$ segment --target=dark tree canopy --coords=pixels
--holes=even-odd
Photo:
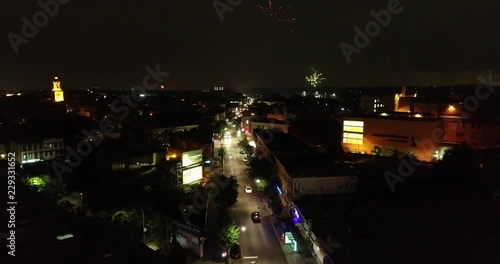
[[[222,174],[218,174],[213,176],[210,180],[210,186],[212,186],[211,197],[216,204],[224,208],[229,208],[237,202],[239,183],[234,175],[226,176]]]
[[[251,178],[259,178],[263,179],[270,180],[274,174],[272,162],[266,159],[258,158],[254,158],[250,160],[249,165],[249,174]]]
[[[442,160],[438,162],[437,167],[442,179],[452,182],[449,183],[459,183],[476,182],[478,179],[479,170],[479,166],[478,161],[476,155],[469,145],[465,143],[461,143],[453,148],[445,151],[445,153]]]

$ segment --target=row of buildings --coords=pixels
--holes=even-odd
[[[323,120],[326,122],[337,122],[338,131],[323,131],[335,138],[346,152],[374,155],[392,155],[397,152],[403,155],[410,154],[422,161],[431,162],[439,160],[443,155],[445,150],[461,142],[465,142],[473,148],[478,149],[494,148],[500,146],[500,119],[494,115],[494,109],[487,107],[467,111],[470,107],[452,101],[445,103],[431,103],[415,94],[407,95],[405,87],[400,94],[376,96],[361,96],[361,112],[338,112]],[[250,132],[256,129],[266,129],[288,133],[297,115],[286,111],[286,107],[282,106],[274,106],[274,109],[284,109],[280,111],[272,111],[262,114],[249,113],[243,117],[242,123],[245,130]]]
[[[463,96],[446,100],[430,100],[416,93],[408,95],[404,87],[401,93],[375,96],[360,96],[360,111],[353,112],[340,109],[336,113],[324,114],[316,113],[308,114],[294,112],[286,101],[263,102],[261,111],[256,106],[242,116],[243,130],[253,134],[259,154],[273,162],[276,175],[280,180],[280,185],[274,187],[285,209],[283,214],[292,219],[318,263],[412,263],[429,262],[421,256],[431,256],[457,263],[457,258],[449,257],[452,252],[469,250],[464,245],[468,239],[458,239],[450,244],[449,239],[456,231],[470,237],[484,229],[497,230],[500,195],[496,192],[491,201],[479,203],[481,213],[471,217],[467,208],[451,213],[449,208],[462,208],[459,199],[433,204],[428,202],[442,199],[442,195],[464,195],[458,192],[450,194],[423,192],[418,199],[405,202],[390,197],[390,192],[383,176],[386,171],[398,171],[401,164],[398,159],[385,159],[371,156],[393,156],[414,155],[419,161],[436,162],[442,158],[446,150],[463,141],[482,154],[500,147],[500,124],[493,104],[481,100],[482,108],[470,108]],[[325,147],[325,141],[316,136],[301,140],[297,127],[310,133],[332,139],[345,154],[336,154]],[[416,168],[411,179],[423,185],[435,172],[428,165]],[[435,219],[467,219],[466,223],[449,229],[449,223],[435,220]],[[435,254],[432,247],[423,246],[432,235],[440,246],[441,254]],[[406,196],[419,191],[411,189],[421,185],[407,184],[397,188]],[[412,241],[407,245],[398,247],[398,253],[388,249],[398,241]],[[481,239],[479,248],[500,242],[494,238],[492,240]],[[463,258],[478,261],[477,255],[466,253]],[[422,215],[432,215],[433,220],[422,219]],[[355,160],[363,159],[362,163],[347,161],[351,157]],[[490,257],[497,254],[491,250],[487,250]],[[483,168],[484,173],[495,174]],[[414,252],[415,247],[419,249],[419,253]],[[393,219],[405,219],[400,222]]]
[[[32,163],[44,160],[64,159],[67,152],[66,147],[75,148],[79,142],[92,142],[112,140],[138,141],[142,144],[158,144],[170,135],[174,135],[171,140],[178,142],[177,147],[162,145],[163,149],[168,150],[164,156],[180,158],[183,151],[203,149],[204,161],[210,161],[213,154],[212,134],[209,127],[212,122],[225,119],[225,109],[235,102],[239,103],[240,97],[218,86],[213,89],[196,92],[176,92],[159,90],[146,94],[141,94],[142,102],[129,107],[126,118],[120,117],[111,107],[116,100],[121,100],[125,91],[103,91],[92,89],[84,91],[63,91],[59,77],[54,77],[52,93],[10,94],[0,97],[0,154],[3,159],[8,152],[15,152],[17,162],[21,164]],[[113,128],[102,132],[98,124],[106,118]],[[115,155],[117,160],[124,155]],[[124,167],[120,164],[112,167]]]
[[[490,203],[481,201],[481,210],[477,211],[477,215],[471,216],[469,209],[457,210],[449,210],[462,206],[459,199],[452,199],[433,204],[428,202],[443,198],[438,195],[463,195],[463,193],[437,194],[430,192],[421,192],[418,199],[400,200],[392,198],[383,177],[384,171],[397,171],[400,161],[396,159],[387,159],[376,157],[369,157],[371,166],[349,161],[349,157],[356,159],[364,156],[355,154],[333,154],[320,147],[311,147],[289,133],[256,129],[253,134],[259,156],[272,161],[276,175],[279,179],[280,184],[273,187],[284,208],[282,215],[292,219],[297,229],[317,263],[366,263],[370,261],[378,263],[419,263],[423,261],[422,254],[439,258],[448,258],[455,260],[450,254],[458,249],[465,250],[466,237],[471,236],[484,229],[496,232],[500,231],[497,226],[500,201],[499,191]],[[430,236],[444,244],[439,254],[433,253],[433,247],[423,246]],[[414,179],[425,179],[434,172],[425,166],[414,170]],[[477,242],[482,247],[500,242],[497,237],[491,240],[483,239]],[[449,227],[449,219],[467,219],[463,225]],[[444,243],[458,231],[466,236],[457,239],[456,243]],[[396,252],[389,250],[398,241],[408,241]],[[408,184],[399,188],[407,196],[414,192]],[[477,256],[471,252],[463,256],[468,259],[473,259]],[[486,249],[488,256],[497,256],[493,249]],[[272,132],[272,140],[266,140]],[[414,252],[416,247],[421,252]],[[429,210],[435,213],[429,215]],[[411,262],[404,261],[411,258]]]

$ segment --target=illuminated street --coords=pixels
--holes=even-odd
[[[228,175],[235,175],[238,179],[240,186],[239,188],[238,201],[231,209],[231,213],[232,217],[238,225],[243,226],[245,231],[240,231],[240,237],[239,242],[241,246],[242,259],[238,260],[231,260],[235,263],[249,263],[270,264],[287,263],[277,236],[276,232],[273,227],[272,220],[269,211],[265,209],[265,206],[258,193],[256,185],[250,179],[246,170],[247,166],[243,159],[243,155],[239,153],[240,149],[237,145],[239,138],[235,138],[233,134],[232,140],[223,143],[228,153],[224,165],[224,173]],[[259,211],[262,219],[261,223],[253,223],[251,219],[251,212]],[[244,186],[252,186],[253,193],[245,193]],[[220,147],[219,141],[216,147]]]

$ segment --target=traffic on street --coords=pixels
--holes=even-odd
[[[273,216],[270,210],[260,195],[256,185],[249,177],[246,169],[248,168],[248,160],[245,154],[241,154],[238,144],[240,137],[236,137],[236,131],[230,129],[229,133],[231,136],[225,137],[223,141],[216,142],[216,148],[223,147],[227,153],[224,163],[224,174],[236,176],[240,186],[237,203],[230,210],[231,216],[240,228],[239,247],[240,254],[235,254],[237,258],[232,260],[232,263],[247,263],[262,264],[287,263],[286,259],[279,241],[279,236],[273,224]]]

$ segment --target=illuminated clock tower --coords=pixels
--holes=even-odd
[[[52,90],[54,93],[54,102],[60,102],[64,101],[64,93],[60,86],[60,82],[58,78],[59,77],[55,77],[53,83],[53,90]]]

